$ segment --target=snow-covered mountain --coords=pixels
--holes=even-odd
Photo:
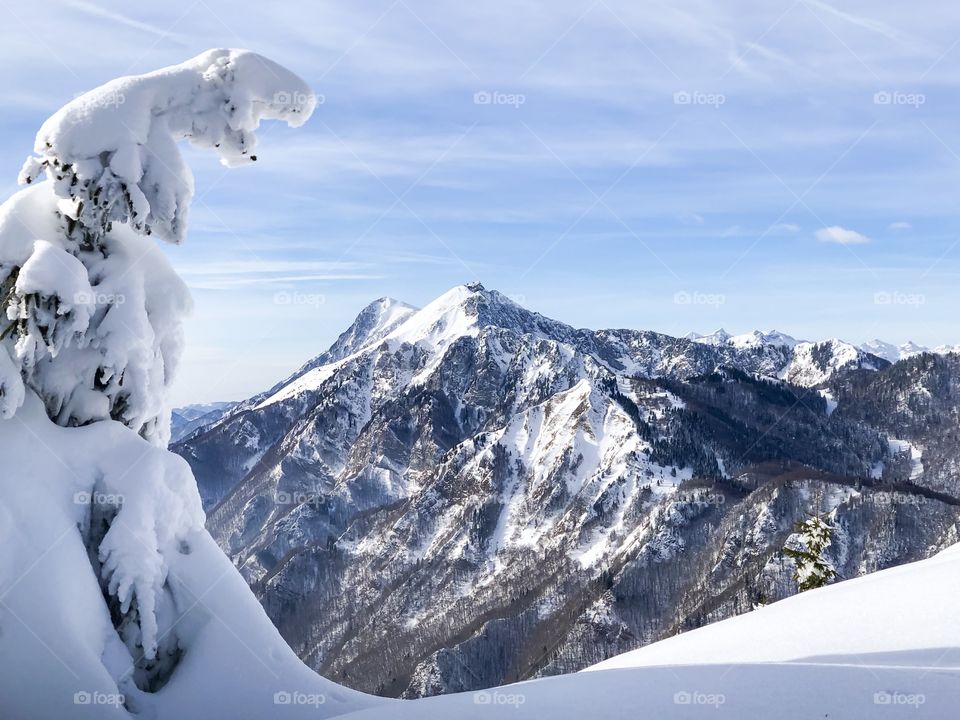
[[[800,348],[796,353],[810,355],[809,349],[824,344],[820,342],[801,341],[774,329],[767,333],[757,330],[741,334],[733,335],[721,328],[707,335],[690,332],[685,338],[694,342],[715,347],[754,348],[765,346],[783,346],[791,348]],[[897,346],[879,339],[875,339],[857,346],[838,339],[833,339],[825,342],[830,343],[839,357],[852,357],[861,351],[890,363],[925,353],[947,354],[960,351],[960,345],[949,345],[945,344],[932,348],[908,341]],[[808,383],[816,384],[817,375],[811,375]]]
[[[729,348],[757,353],[781,354],[785,362],[778,368],[764,367],[765,373],[798,385],[811,387],[823,384],[837,371],[858,368],[877,370],[893,360],[872,352],[869,347],[858,348],[851,344],[838,339],[814,342],[798,340],[777,330],[765,333],[758,330],[733,336],[722,328],[708,335],[690,333],[685,337],[696,343],[717,348]]]
[[[196,431],[215,422],[237,404],[233,402],[215,402],[211,403],[193,404],[176,408],[171,411],[171,442],[176,442]]]
[[[899,346],[877,339],[859,345],[860,349],[891,362],[895,362],[924,353],[946,354],[960,352],[960,345],[942,345],[932,348],[908,341]]]
[[[715,346],[726,345],[739,348],[755,347],[766,345],[793,347],[798,343],[796,339],[775,329],[766,334],[758,330],[733,336],[721,328],[713,333],[706,335],[690,332],[686,338],[702,344]]]
[[[829,512],[840,530],[833,560],[846,578],[926,556],[956,539],[958,487],[945,485],[949,450],[928,438],[954,395],[938,390],[942,405],[921,410],[914,400],[959,371],[948,363],[926,374],[895,374],[898,367],[841,341],[801,342],[771,333],[772,342],[701,342],[644,331],[576,329],[526,309],[476,283],[455,288],[420,310],[381,300],[363,311],[334,347],[279,385],[241,404],[215,424],[174,447],[193,467],[209,515],[207,527],[241,570],[284,635],[304,660],[329,678],[378,694],[415,696],[486,687],[514,680],[577,670],[607,657],[795,593],[790,564],[779,552],[796,522],[811,512]],[[884,405],[897,396],[918,411],[909,434]],[[384,306],[402,308],[385,322]],[[925,469],[918,476],[914,450]]]

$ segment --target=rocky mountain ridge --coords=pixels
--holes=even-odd
[[[476,688],[584,667],[612,655],[794,593],[790,562],[779,552],[796,521],[811,512],[829,512],[836,526],[835,563],[845,577],[924,557],[957,537],[956,456],[947,440],[956,426],[957,356],[936,356],[910,371],[841,341],[799,342],[778,334],[772,341],[706,342],[645,331],[576,329],[525,309],[499,293],[472,284],[455,288],[420,310],[385,299],[370,305],[328,351],[276,387],[236,406],[220,420],[173,447],[192,464],[208,513],[208,529],[239,567],[286,638],[311,667],[340,682],[380,694],[416,696]],[[936,401],[920,402],[936,386]]]

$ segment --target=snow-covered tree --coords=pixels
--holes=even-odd
[[[796,568],[794,577],[801,592],[822,587],[830,583],[836,576],[836,570],[826,556],[826,550],[830,547],[833,528],[822,515],[814,515],[806,520],[799,522],[796,527],[796,532],[789,537],[783,551],[788,556],[794,560]]]
[[[184,239],[194,182],[177,146],[180,139],[214,150],[228,167],[256,160],[254,133],[261,119],[281,119],[298,126],[310,116],[316,101],[303,81],[269,60],[247,51],[211,50],[183,64],[139,76],[119,78],[75,99],[45,121],[36,138],[35,154],[25,162],[19,180],[28,186],[0,208],[0,294],[6,322],[0,330],[0,414],[8,418],[22,401],[21,382],[41,396],[51,418],[61,425],[81,425],[108,417],[117,420],[163,446],[169,434],[164,395],[176,371],[181,345],[181,320],[190,308],[189,293],[148,236],[179,244]]]
[[[294,126],[304,123],[316,101],[304,82],[277,64],[248,51],[211,50],[185,63],[143,75],[118,79],[73,100],[43,123],[19,180],[28,186],[0,205],[0,417],[19,415],[21,426],[37,425],[31,438],[45,432],[36,414],[39,399],[49,419],[62,426],[82,426],[113,419],[139,434],[155,447],[132,451],[128,429],[105,422],[97,434],[72,435],[59,441],[74,448],[82,438],[102,444],[103,455],[71,457],[68,463],[86,503],[73,502],[84,513],[76,518],[117,634],[127,649],[137,687],[154,690],[175,664],[182,650],[174,626],[179,611],[168,578],[171,559],[184,551],[184,538],[203,529],[204,517],[189,466],[164,450],[170,430],[166,394],[180,357],[182,322],[191,305],[189,292],[152,238],[178,243],[184,239],[194,182],[176,144],[182,140],[213,149],[227,166],[255,161],[256,130],[262,119],[281,119]],[[7,459],[15,473],[31,473],[31,459]]]

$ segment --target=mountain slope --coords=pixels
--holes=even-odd
[[[933,558],[821,589],[621,655],[574,675],[538,680],[476,693],[453,695],[348,714],[352,720],[376,720],[380,718],[501,718],[614,719],[633,714],[670,720],[700,716],[734,720],[758,720],[773,716],[786,719],[903,717],[943,720],[954,717],[960,696],[960,625],[949,609],[960,589],[960,553],[955,546]]]
[[[922,485],[885,428],[874,427],[835,382],[861,383],[889,364],[839,341],[703,343],[648,332],[578,330],[525,309],[475,283],[456,288],[390,327],[310,363],[289,381],[244,403],[218,423],[174,448],[191,463],[209,513],[208,528],[237,564],[288,641],[308,664],[340,682],[379,694],[417,696],[481,687],[584,667],[615,654],[793,593],[792,566],[779,553],[795,522],[811,512],[831,512],[840,533],[833,560],[845,578],[923,557],[954,539],[957,511],[955,496]]]

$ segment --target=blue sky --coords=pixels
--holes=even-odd
[[[67,99],[116,76],[146,71],[186,59],[211,46],[247,47],[269,56],[305,77],[324,99],[312,120],[300,130],[264,126],[256,166],[227,171],[211,156],[188,152],[198,187],[187,244],[165,250],[193,289],[196,307],[175,403],[239,398],[263,389],[326,347],[366,303],[385,294],[421,305],[456,284],[477,279],[550,316],[578,326],[647,328],[676,333],[777,328],[799,337],[956,343],[960,176],[960,5],[948,3],[696,0],[645,2],[622,0],[448,2],[416,0],[261,3],[249,6],[212,0],[154,3],[71,0],[0,4],[0,188],[8,195],[40,123]]]

